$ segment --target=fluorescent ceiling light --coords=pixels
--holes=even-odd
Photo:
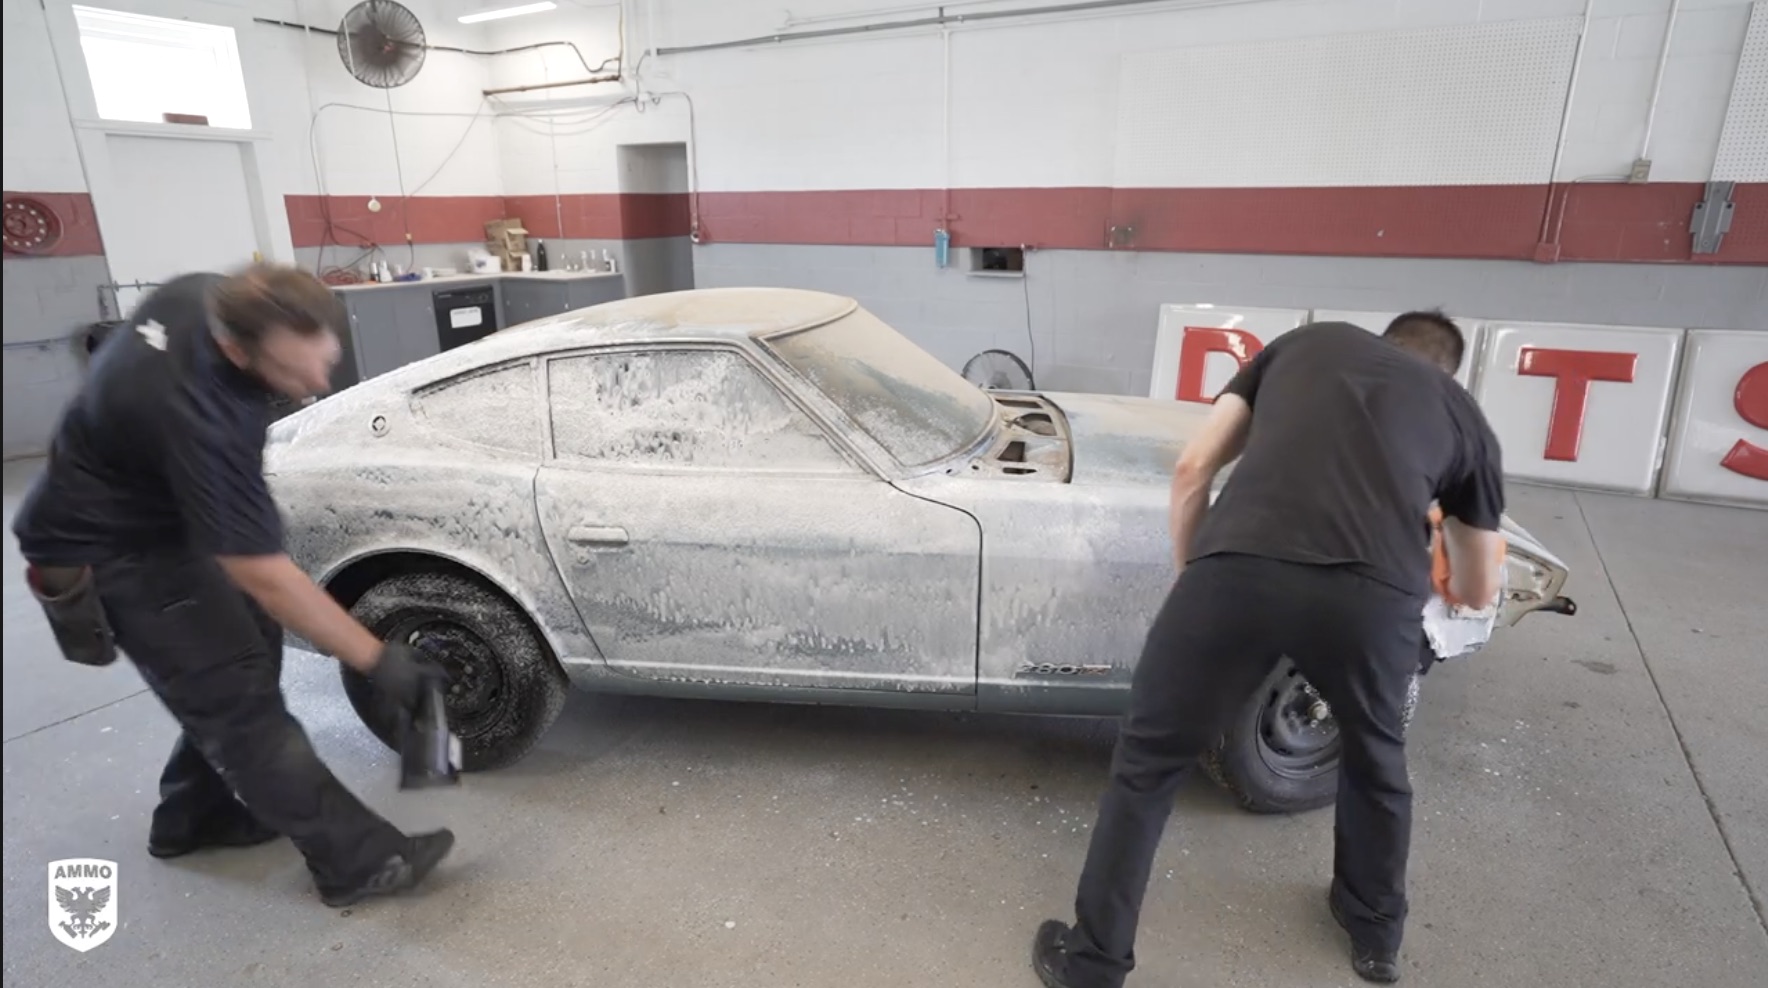
[[[475,23],[553,10],[557,5],[553,2],[537,2],[479,12],[460,16],[457,21],[464,24]]]

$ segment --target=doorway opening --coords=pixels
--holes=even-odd
[[[694,288],[688,159],[686,143],[623,144],[617,147],[621,219],[627,293],[633,296]]]

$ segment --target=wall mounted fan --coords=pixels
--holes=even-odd
[[[427,52],[426,36],[422,25],[409,9],[392,0],[364,0],[348,10],[340,22],[338,33],[339,54],[347,70],[358,80],[369,86],[385,89],[397,88],[411,81],[424,64]]]
[[[1031,370],[1018,356],[1006,350],[990,349],[981,352],[970,359],[963,368],[962,375],[965,379],[987,390],[1034,390],[1034,380]]]

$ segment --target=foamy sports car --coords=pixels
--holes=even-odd
[[[1146,630],[1173,576],[1167,520],[1170,475],[1180,448],[1207,410],[1148,398],[980,390],[848,298],[794,289],[707,289],[627,299],[511,328],[367,381],[311,405],[273,425],[265,465],[287,521],[291,554],[378,635],[435,645],[454,677],[447,703],[470,771],[492,769],[520,759],[548,730],[573,683],[592,690],[692,697],[1104,716],[1120,712]],[[1285,661],[1243,709],[1205,766],[1252,811],[1291,811],[1329,804],[1335,795],[1338,747],[1330,711]],[[1564,610],[1565,565],[1519,527],[1510,523],[1505,595],[1477,639],[1536,610]],[[397,722],[359,675],[343,668],[345,692],[368,728],[391,746]]]

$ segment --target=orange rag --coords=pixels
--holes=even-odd
[[[1450,591],[1450,566],[1442,531],[1443,513],[1438,505],[1433,504],[1428,512],[1431,531],[1431,542],[1432,564],[1431,579],[1434,590],[1451,606],[1464,606],[1464,602],[1457,600]],[[1501,566],[1507,554],[1507,542],[1500,541],[1496,555],[1497,561]]]

